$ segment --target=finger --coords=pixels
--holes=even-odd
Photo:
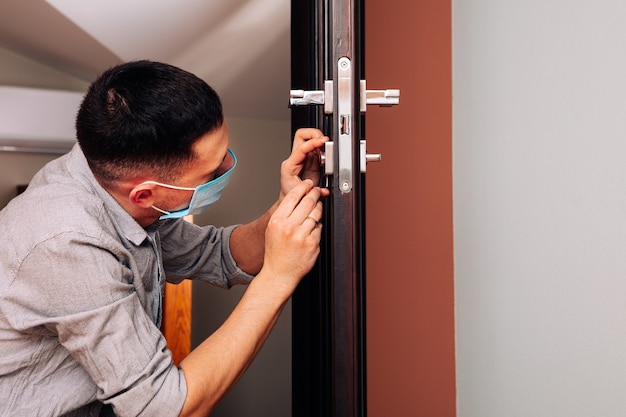
[[[320,131],[316,129],[300,129],[305,130],[309,133],[305,135],[299,134],[300,130],[295,134],[293,143],[292,152],[297,150],[303,153],[308,153],[322,147],[324,143],[330,139]]]
[[[321,233],[323,226],[321,222],[317,222],[312,228],[309,233],[310,237],[311,235],[315,241],[318,242],[321,240]],[[312,223],[310,221],[306,223]]]
[[[314,218],[311,216],[307,216],[304,220],[302,224],[302,225],[306,227],[307,225],[311,227],[311,229],[315,228],[319,222]]]
[[[293,212],[296,207],[300,204],[302,200],[313,187],[313,182],[309,180],[304,180],[295,186],[286,194],[277,208],[274,215],[279,216],[286,218],[290,216]]]
[[[320,200],[321,196],[321,189],[318,187],[313,187],[309,192],[305,194],[297,205],[293,210],[290,216],[299,224],[303,223],[303,222],[307,216],[311,216],[312,211],[313,213],[313,218],[316,222],[321,216],[321,211],[314,212],[318,204],[321,204]]]
[[[318,137],[312,138],[303,143],[299,145],[298,150],[304,154],[308,154],[312,152],[318,153],[319,149],[323,147],[325,143],[329,141],[329,137],[323,135]]]
[[[308,221],[312,221],[315,223],[319,223],[322,217],[323,211],[322,201],[318,201],[316,205],[312,211],[304,218],[303,223],[303,224]]]
[[[294,145],[294,148],[289,156],[281,165],[281,174],[289,176],[299,176],[302,171],[305,170],[310,172],[316,168],[318,172],[320,163],[319,158],[319,153],[318,149],[322,147],[324,143],[328,141],[328,137],[323,137],[321,138],[313,139],[299,146]]]
[[[310,235],[314,237],[315,241],[319,242],[319,241],[321,237],[321,231],[323,226],[321,222],[317,222],[313,223],[312,221],[308,220],[302,225],[302,228],[305,234]]]
[[[307,178],[311,179],[315,182],[318,182],[320,174],[321,168],[321,163],[319,153],[317,150],[308,154],[307,155],[305,161],[303,161],[301,173],[300,177],[304,179]]]
[[[308,153],[305,161],[304,162],[304,170],[312,170],[316,169],[319,170],[320,164],[320,156],[319,158],[320,151],[317,149],[313,151]]]
[[[307,141],[314,138],[318,138],[324,136],[321,130],[314,128],[301,128],[296,131],[294,137],[294,141]]]
[[[294,209],[290,217],[295,224],[303,224],[310,220],[317,224],[322,217],[322,203],[320,200],[322,194],[320,187],[316,187],[306,194]]]

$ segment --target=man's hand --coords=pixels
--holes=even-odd
[[[231,252],[239,267],[246,272],[253,275],[258,274],[264,263],[264,256],[267,226],[270,218],[286,196],[295,188],[303,184],[303,180],[311,180],[307,188],[318,185],[320,180],[320,173],[319,154],[320,150],[328,140],[317,128],[298,129],[295,135],[291,154],[281,165],[281,189],[279,198],[270,209],[260,217],[254,221],[236,228],[231,235],[230,246]],[[315,192],[321,199],[331,194],[329,190],[317,188]],[[316,217],[318,221],[321,216],[321,202],[320,204],[320,215]]]
[[[320,248],[322,207],[322,189],[315,187],[310,179],[306,179],[293,188],[285,197],[272,216],[268,224],[265,241],[265,257],[263,271],[269,277],[276,280],[275,288],[281,287],[289,294],[294,290],[299,281],[312,267],[319,253]]]
[[[288,192],[305,179],[310,179],[315,185],[319,184],[320,178],[320,150],[329,139],[320,130],[313,128],[301,128],[295,132],[291,155],[281,165],[281,189],[280,198],[282,199]],[[326,196],[329,191],[323,190],[321,196]]]

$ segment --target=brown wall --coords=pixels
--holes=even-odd
[[[369,153],[382,153],[382,162],[369,164],[367,170],[367,295],[368,413],[369,417],[408,416],[443,417],[454,416],[456,411],[455,376],[452,206],[451,3],[446,1],[426,0],[411,1],[391,0],[366,0],[366,77],[369,89],[397,88],[401,90],[400,105],[392,108],[368,107],[366,121],[366,136]]]

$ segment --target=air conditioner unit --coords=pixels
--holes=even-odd
[[[38,152],[43,153],[64,153],[70,150],[76,141],[75,136],[75,123],[76,115],[84,94],[76,92],[6,86],[0,86],[0,151]]]

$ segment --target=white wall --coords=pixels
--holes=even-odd
[[[626,411],[626,2],[620,0],[469,0],[453,2],[454,194],[458,417],[596,417],[624,417]]]
[[[84,95],[82,92],[9,86],[0,86],[0,151],[28,150],[61,153],[69,151],[76,141],[75,124],[76,115]]]
[[[3,103],[8,97],[4,94],[9,86],[26,87],[35,89],[66,90],[68,95],[72,96],[71,90],[81,95],[86,90],[88,83],[63,73],[4,48],[0,46],[0,107],[4,107]],[[59,155],[46,153],[0,152],[0,210],[15,196],[17,186],[27,184],[35,173],[46,163]],[[18,114],[11,114],[12,120],[6,120],[7,114],[0,114],[0,132],[6,132],[8,127],[16,133],[15,126],[15,120],[19,120],[30,129],[36,132],[40,132],[44,123],[47,134],[53,131],[56,133],[69,131],[67,125],[72,131],[75,112],[71,110],[64,114],[56,109],[55,116],[64,119],[52,124],[42,118],[42,114],[31,114],[27,113],[42,108],[38,103],[34,103],[31,107]],[[3,143],[7,143],[14,139],[24,139],[21,135],[9,136],[0,135],[0,149]],[[37,138],[42,136],[38,133]]]

